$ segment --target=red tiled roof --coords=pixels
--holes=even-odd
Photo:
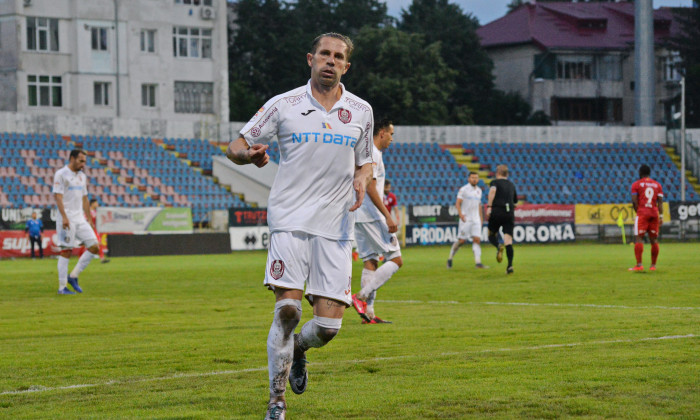
[[[532,43],[543,49],[631,49],[634,41],[634,4],[628,2],[620,3],[580,2],[574,3],[564,2],[548,3],[525,4],[505,16],[479,28],[477,32],[481,39],[481,43],[484,48],[521,44]],[[679,25],[670,8],[661,8],[654,11],[655,40],[657,44],[665,42],[670,36],[676,36],[679,31]]]

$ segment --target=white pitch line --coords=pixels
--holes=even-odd
[[[597,308],[620,309],[652,309],[675,310],[700,310],[700,307],[683,307],[661,306],[637,306],[615,305],[593,304],[559,303],[539,303],[517,302],[470,302],[448,301],[432,301],[410,300],[377,300],[377,302],[389,303],[412,304],[437,304],[464,305],[486,305],[509,306],[540,306],[563,307],[580,307]]]
[[[506,352],[528,351],[559,348],[565,348],[592,345],[601,345],[623,343],[633,343],[653,341],[672,340],[698,337],[694,334],[685,335],[674,335],[636,339],[602,340],[598,341],[567,343],[552,344],[515,348],[503,348],[476,350],[460,352],[446,352],[430,355],[421,354],[379,357],[368,359],[360,359],[315,363],[316,366],[363,363],[429,357],[439,357]],[[260,367],[235,370],[204,372],[181,373],[165,376],[135,379],[115,380],[110,380],[102,383],[80,384],[56,387],[34,386],[24,390],[0,391],[0,395],[12,395],[25,394],[105,386],[139,383],[161,381],[182,378],[195,378],[211,376],[228,375],[255,372],[267,371],[268,367]]]

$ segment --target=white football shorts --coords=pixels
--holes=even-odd
[[[68,230],[64,230],[62,221],[59,219],[56,223],[58,242],[59,247],[66,249],[76,248],[82,244],[89,248],[90,246],[98,244],[98,240],[90,224],[84,220],[70,221],[70,226]]]
[[[379,256],[383,255],[386,262],[401,255],[399,243],[395,234],[388,232],[388,228],[385,222],[376,219],[375,221],[355,224],[355,239],[357,246],[357,251],[359,256],[363,261],[372,260],[378,260]]]
[[[477,237],[481,238],[482,231],[482,227],[481,223],[477,222],[469,222],[471,221],[464,222],[460,219],[458,229],[458,239],[463,240],[472,240],[473,237]]]
[[[274,291],[274,287],[305,291],[306,298],[311,302],[314,296],[324,297],[342,302],[349,306],[351,305],[352,246],[350,240],[333,240],[299,231],[295,232],[273,232],[270,239],[264,284]]]

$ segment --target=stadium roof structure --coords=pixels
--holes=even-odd
[[[490,48],[533,43],[542,50],[555,49],[581,49],[628,50],[634,46],[634,4],[627,2],[622,3],[580,2],[548,2],[546,3],[525,3],[510,13],[478,29],[477,33],[481,39],[481,43],[484,48]],[[671,38],[680,34],[680,26],[678,20],[674,18],[673,9],[662,7],[654,11],[655,44],[664,44]]]

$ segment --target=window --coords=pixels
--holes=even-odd
[[[573,56],[557,56],[557,79],[576,79],[591,80],[594,73],[593,70],[593,61],[591,56]]]
[[[92,50],[99,51],[107,51],[107,28],[101,27],[91,27],[91,40]]]
[[[110,83],[106,82],[94,82],[94,105],[104,106],[109,105],[109,93]]]
[[[616,81],[622,80],[622,61],[620,55],[606,55],[599,58],[598,63],[598,76],[599,80]]]
[[[140,33],[140,48],[142,52],[153,53],[155,52],[155,39],[156,31],[154,30],[142,29]]]
[[[175,57],[204,58],[211,58],[212,29],[208,29],[179,27],[173,27],[173,51]]]
[[[156,107],[156,94],[157,84],[143,84],[141,90],[142,102],[142,106],[147,107],[152,107],[150,108]]]
[[[622,99],[618,98],[606,98],[602,97],[594,98],[563,98],[553,97],[551,104],[551,114],[553,120],[574,121],[589,121],[603,123],[619,122],[622,121]]]
[[[212,0],[175,0],[175,4],[179,4],[190,5],[199,6],[200,4],[206,6],[212,6]]]
[[[179,82],[175,81],[175,113],[213,113],[213,83],[199,82]]]
[[[35,51],[59,51],[58,23],[58,19],[43,18],[35,17],[27,17],[27,49]]]
[[[31,107],[62,107],[62,78],[59,76],[33,75],[27,75],[28,87],[28,105]]]
[[[663,57],[662,58],[663,80],[669,82],[676,81],[680,81],[681,77],[679,70],[682,60],[678,52],[673,51],[670,55]]]

